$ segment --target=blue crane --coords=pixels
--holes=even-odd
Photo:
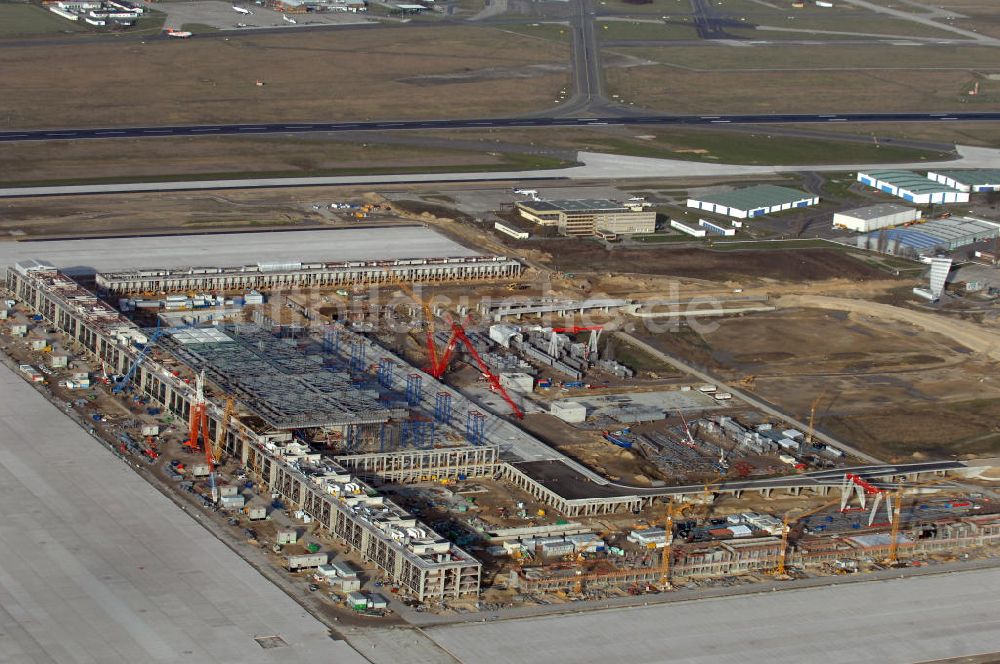
[[[142,347],[139,353],[126,372],[120,379],[115,382],[112,390],[113,394],[119,394],[130,384],[138,368],[146,358],[154,345],[155,345],[159,338],[171,330],[171,328],[159,328],[159,321],[156,330]]]

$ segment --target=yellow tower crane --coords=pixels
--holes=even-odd
[[[226,437],[230,426],[231,419],[235,414],[235,400],[231,396],[227,398],[224,413],[217,430],[212,449],[212,453],[215,460],[216,465],[220,464],[222,459]]]
[[[398,281],[397,285],[417,303],[421,306],[426,327],[426,343],[429,365],[432,370],[438,366],[438,359],[435,338],[436,332],[433,313],[429,305],[423,298],[419,297],[409,283],[402,281]]]
[[[815,431],[815,418],[816,410],[820,402],[824,397],[827,392],[823,391],[811,402],[808,424],[808,429],[805,442],[808,446],[812,444]]]
[[[892,494],[895,500],[892,510],[892,515],[890,535],[889,551],[885,562],[894,565],[898,560],[898,539],[901,523],[901,511],[903,499],[907,491],[917,489],[934,484],[940,483],[942,478],[934,478],[934,479],[918,483],[909,487],[905,487],[900,484]]]
[[[676,505],[672,499],[668,503],[664,527],[665,531],[665,544],[662,555],[661,562],[661,571],[660,584],[662,588],[667,589],[671,588],[670,576],[671,574],[671,564],[673,532],[674,520],[676,516],[681,516],[686,509],[693,505],[688,502]]]

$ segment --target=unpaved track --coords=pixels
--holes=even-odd
[[[972,350],[995,360],[1000,360],[1000,333],[970,322],[950,319],[936,314],[921,312],[885,304],[853,299],[811,295],[784,295],[773,302],[780,308],[805,307],[837,310],[871,316],[885,320],[893,320],[911,324],[931,332],[939,333]]]

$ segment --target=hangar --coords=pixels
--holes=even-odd
[[[960,191],[976,193],[983,192],[1000,191],[1000,169],[971,169],[969,170],[952,170],[928,172],[927,177],[933,181],[956,189]]]
[[[699,198],[689,198],[686,202],[688,207],[740,219],[751,218],[794,208],[800,208],[818,204],[819,198],[810,194],[790,188],[773,185],[757,185]]]
[[[875,170],[866,172],[858,172],[856,181],[880,191],[903,199],[908,202],[918,204],[959,203],[969,201],[969,194],[950,186],[932,181],[916,172],[904,170]]]

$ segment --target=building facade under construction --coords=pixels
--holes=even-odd
[[[253,428],[234,418],[226,428],[222,446],[226,456],[240,461],[268,492],[279,495],[288,505],[304,512],[365,559],[383,571],[402,591],[420,601],[478,596],[482,564],[355,477],[334,459],[315,453],[305,444],[293,442],[293,431]],[[103,364],[109,374],[130,375],[132,389],[180,418],[188,419],[199,393],[175,369],[144,353],[152,340],[148,334],[51,265],[30,260],[7,270],[6,283],[12,292],[50,324],[70,338],[78,351]],[[182,328],[174,347],[231,343],[214,334]],[[210,400],[206,405],[207,419],[206,440],[215,438],[226,410]],[[295,422],[294,417],[309,417],[313,414],[282,411],[279,404],[258,417],[266,423],[269,417],[277,424]],[[491,468],[489,464],[473,463],[455,470],[464,476],[477,477]],[[320,394],[320,418],[328,417],[344,404],[331,403]],[[239,403],[240,409],[253,414],[254,395]],[[224,383],[228,378],[217,360],[215,367]],[[190,350],[188,361],[205,360]],[[390,416],[373,408],[374,418]]]
[[[140,269],[96,274],[98,289],[109,294],[149,292],[267,290],[285,288],[331,287],[350,285],[363,285],[399,282],[444,282],[516,278],[521,274],[522,266],[516,259],[495,255],[325,263],[263,263],[233,267],[193,267],[166,269]]]

